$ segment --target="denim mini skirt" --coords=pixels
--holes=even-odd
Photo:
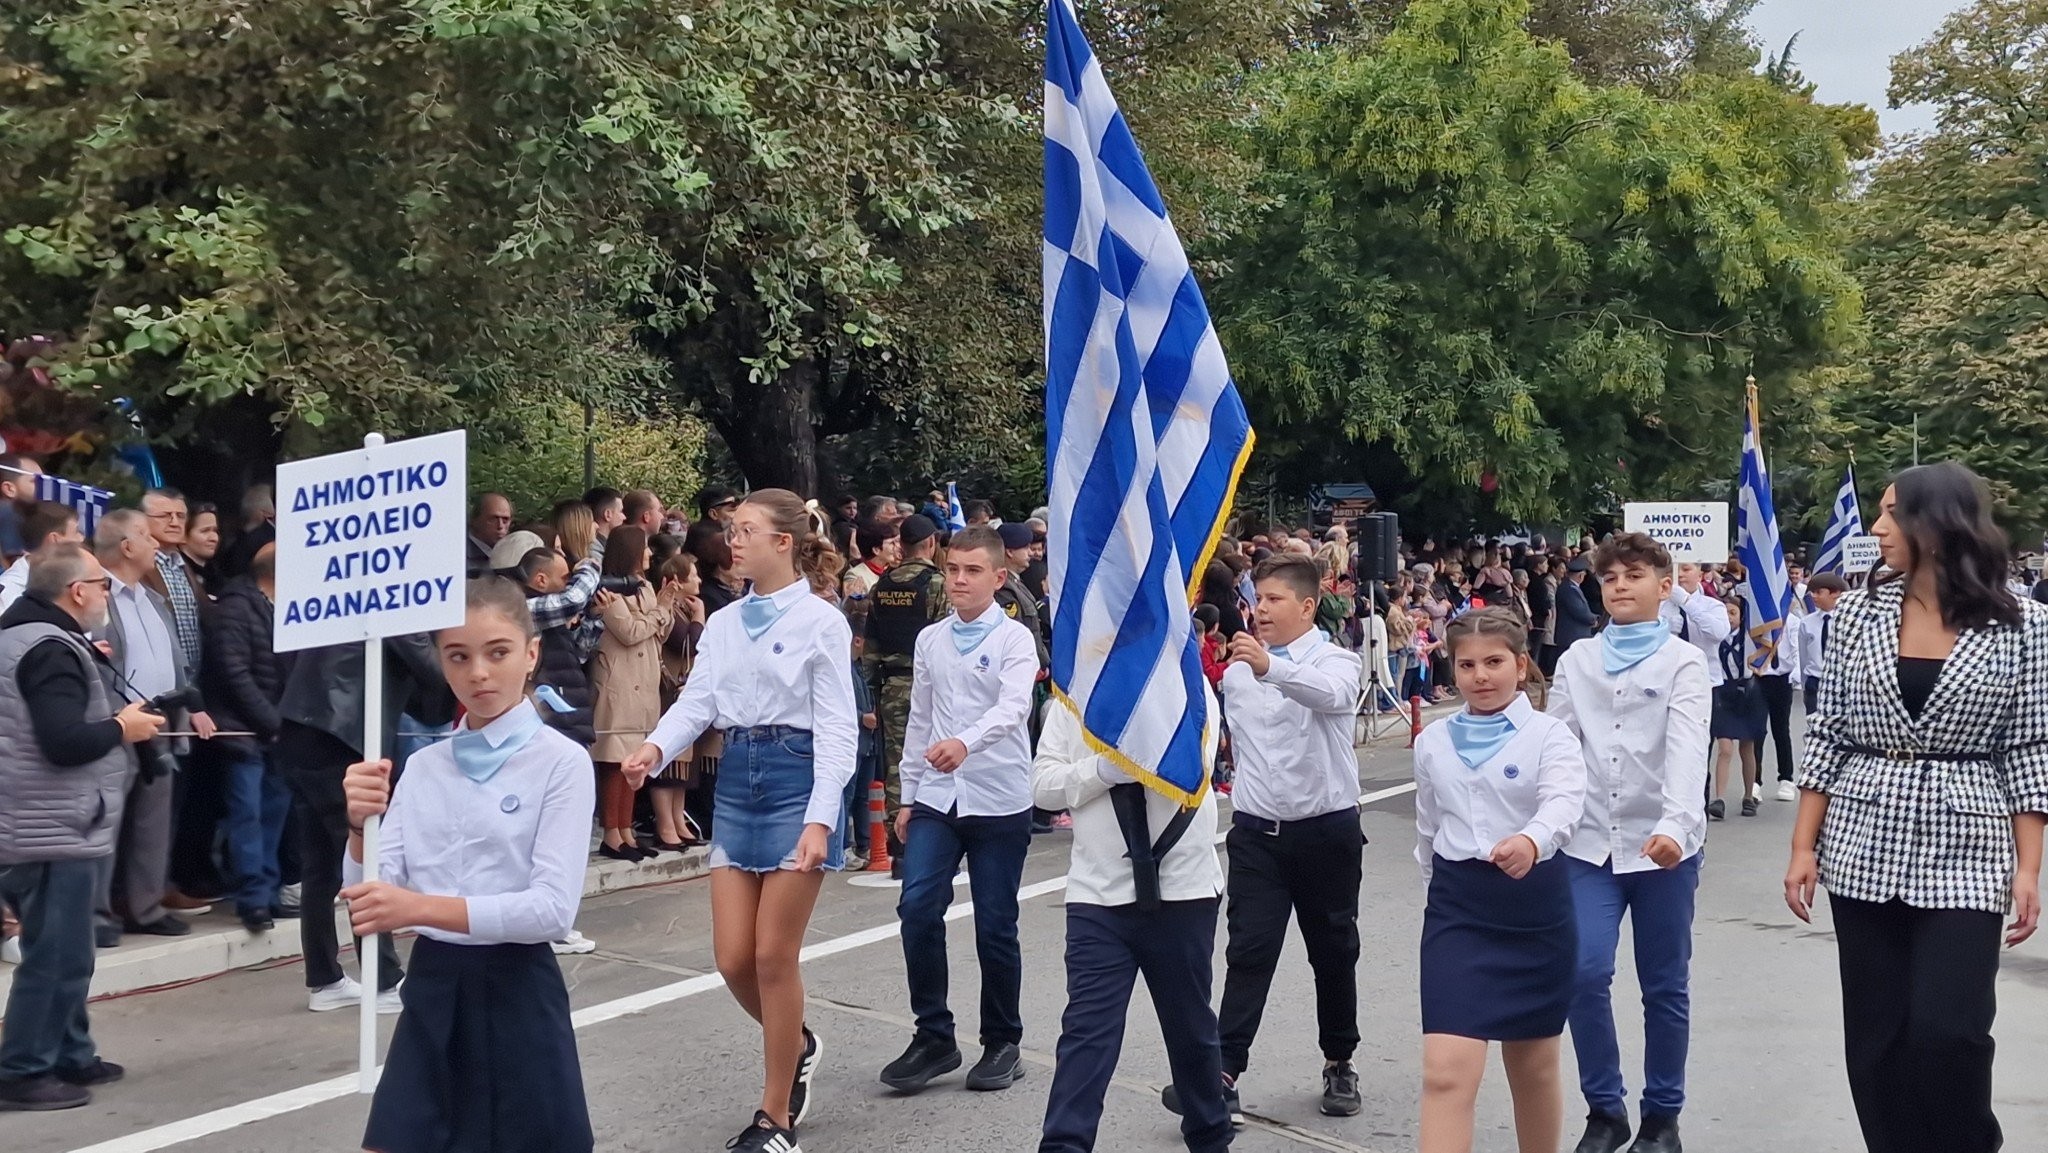
[[[765,873],[794,867],[796,849],[804,828],[813,786],[813,733],[787,725],[727,729],[715,787],[712,838],[708,865]],[[825,869],[838,870],[844,865],[843,809],[835,825],[828,830]]]

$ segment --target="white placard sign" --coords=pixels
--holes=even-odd
[[[1881,560],[1881,552],[1878,540],[1874,535],[1858,535],[1845,538],[1843,545],[1844,572],[1848,574],[1859,574],[1871,572]]]
[[[1725,563],[1729,555],[1730,534],[1728,505],[1721,502],[1646,502],[1624,504],[1624,526],[1626,531],[1644,533],[1666,546],[1675,563],[1715,564]]]
[[[276,484],[277,538],[274,646],[279,653],[455,626],[464,620],[466,460],[466,431],[458,430],[279,465]]]

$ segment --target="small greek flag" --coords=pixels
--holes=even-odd
[[[1816,573],[1827,572],[1842,573],[1846,564],[1845,549],[1847,540],[1851,537],[1863,535],[1864,531],[1852,462],[1848,467],[1837,493],[1812,571]]]
[[[89,542],[92,538],[98,519],[109,510],[114,499],[114,494],[106,490],[42,473],[36,477],[36,500],[60,503],[73,509],[78,513],[81,531]]]
[[[1752,668],[1760,672],[1772,665],[1790,609],[1792,593],[1776,517],[1768,473],[1761,446],[1757,389],[1752,378],[1747,387],[1738,497],[1737,556],[1747,573],[1742,589],[1749,632],[1754,644],[1749,659]]]
[[[1211,721],[1190,608],[1194,588],[1212,555],[1254,437],[1195,279],[1154,182],[1078,23],[1071,0],[1056,0],[1048,6],[1044,168],[1046,195],[1043,259],[1047,362],[1048,568],[1053,603],[1052,682],[1055,697],[1079,716],[1090,744],[1133,778],[1184,805],[1197,804],[1208,781],[1202,754],[1205,729]]]
[[[964,511],[955,482],[949,481],[947,487],[947,500],[949,509],[947,529],[953,533],[967,528]]]

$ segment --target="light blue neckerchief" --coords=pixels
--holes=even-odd
[[[964,655],[972,651],[992,632],[1003,617],[1002,611],[991,604],[973,621],[962,620],[956,615],[951,623],[951,631],[956,650],[959,654]]]
[[[743,625],[750,639],[759,639],[785,611],[783,606],[770,597],[766,597],[750,593],[739,605]]]
[[[484,731],[465,726],[457,731],[450,742],[457,768],[471,781],[481,784],[487,781],[544,726],[542,718],[529,702],[518,706],[525,713],[510,718],[510,726],[503,740],[494,747]]]
[[[1504,711],[1489,715],[1474,715],[1467,711],[1460,711],[1449,718],[1448,731],[1457,754],[1468,769],[1477,769],[1498,754],[1515,735],[1516,727]]]
[[[1648,621],[1628,624],[1610,624],[1601,633],[1604,669],[1607,674],[1614,675],[1629,669],[1655,653],[1671,635],[1668,627],[1660,618]]]

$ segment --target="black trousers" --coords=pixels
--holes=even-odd
[[[1760,675],[1755,678],[1761,688],[1767,708],[1770,735],[1775,751],[1778,781],[1791,781],[1796,779],[1796,766],[1794,761],[1790,721],[1794,692],[1789,676],[1784,674]]]
[[[169,871],[170,880],[187,896],[231,897],[233,888],[221,866],[221,827],[226,814],[226,756],[210,742],[194,741],[190,752],[179,758],[180,770],[174,779],[173,806],[173,834]]]
[[[300,927],[307,988],[317,989],[333,984],[346,976],[340,962],[334,907],[340,889],[343,857],[347,850],[349,824],[342,782],[347,766],[360,758],[358,753],[327,733],[288,722],[280,739],[275,758],[291,789],[299,839],[302,891]],[[394,988],[404,976],[392,934],[379,935],[379,991]]]
[[[1836,929],[1842,988],[1847,1075],[1861,1128],[1870,1153],[1990,1153],[2002,1147],[2002,1132],[1992,1109],[1994,991],[2001,941],[2001,916],[1982,911],[1922,909],[1899,902],[1869,903],[1829,894]]]
[[[1245,1070],[1282,948],[1290,912],[1298,922],[1315,981],[1319,1043],[1326,1060],[1347,1061],[1359,1045],[1356,969],[1361,947],[1357,924],[1361,886],[1364,837],[1356,809],[1347,809],[1302,821],[1285,823],[1276,835],[1235,826],[1227,833],[1228,877],[1226,976],[1219,1017],[1223,1071],[1234,1078]]]

